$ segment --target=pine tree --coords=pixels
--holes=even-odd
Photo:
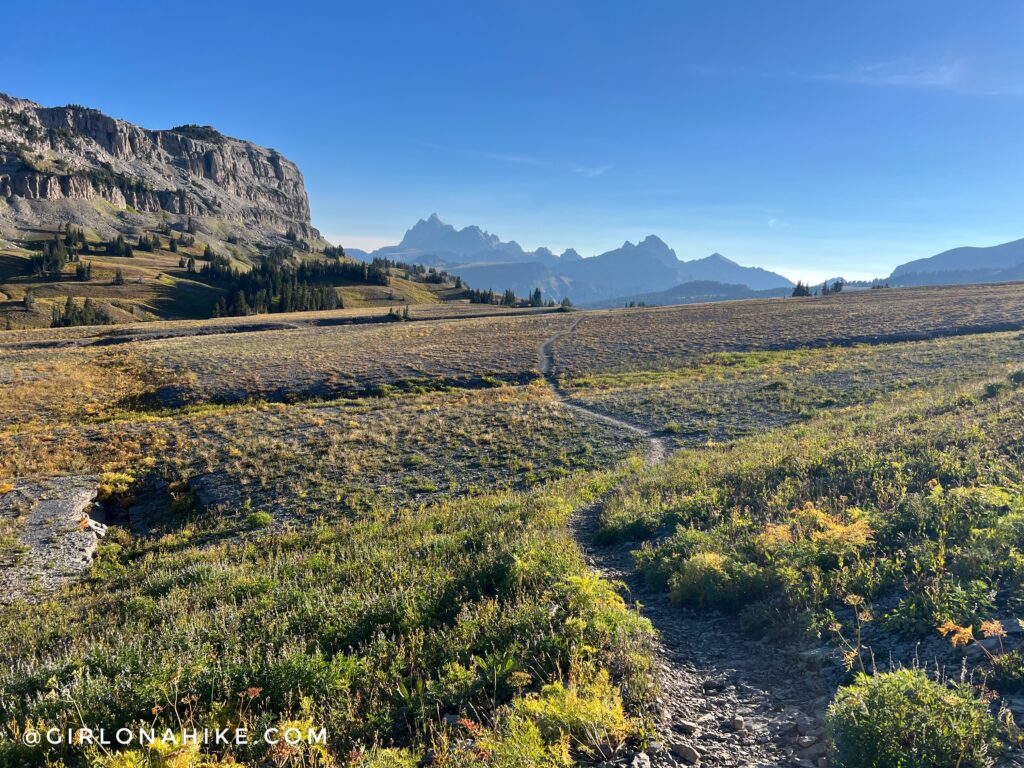
[[[250,314],[250,309],[244,292],[240,288],[237,292],[232,305],[232,314],[237,315],[246,315]]]

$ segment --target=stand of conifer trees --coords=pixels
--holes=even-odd
[[[206,255],[207,263],[200,270],[200,274],[216,281],[229,283],[224,295],[214,308],[214,316],[230,316],[264,313],[328,310],[340,307],[341,303],[334,286],[350,284],[388,285],[387,271],[379,265],[337,261],[319,261],[294,263],[291,249],[279,247],[264,256],[259,264],[245,273],[230,266],[230,260],[209,250]]]

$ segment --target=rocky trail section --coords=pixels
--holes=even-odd
[[[764,639],[749,638],[740,631],[734,619],[711,612],[696,612],[673,605],[664,591],[649,589],[633,564],[631,551],[636,545],[629,542],[600,547],[594,543],[604,500],[600,500],[574,517],[570,529],[592,568],[605,578],[622,584],[627,600],[638,607],[660,634],[655,650],[661,690],[654,709],[664,741],[653,742],[646,753],[628,755],[617,762],[634,768],[667,767],[696,765],[730,767],[798,766],[802,768],[821,768],[829,764],[823,726],[828,690],[817,656],[778,648]],[[588,418],[597,419],[647,439],[645,463],[652,466],[669,458],[669,441],[642,427],[568,401],[557,385],[552,344],[573,332],[579,319],[546,340],[538,350],[538,366],[554,396],[565,406]]]
[[[0,603],[21,599],[41,599],[67,582],[81,576],[91,563],[100,539],[106,534],[106,526],[89,515],[98,490],[97,478],[90,476],[67,476],[44,479],[22,479],[0,497]]]

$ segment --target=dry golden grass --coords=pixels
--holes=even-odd
[[[479,384],[488,379],[522,381],[536,376],[538,346],[553,334],[567,326],[568,318],[560,313],[536,316],[479,318],[454,321],[436,321],[291,329],[272,332],[227,334],[205,337],[185,337],[138,345],[134,351],[148,365],[195,377],[188,385],[177,384],[162,394],[165,402],[233,401],[256,396],[271,399],[332,395],[413,381],[422,383]]]
[[[158,377],[158,372],[129,355],[110,351],[99,354],[87,348],[71,348],[58,350],[0,351],[0,429],[10,432],[29,430],[39,425],[67,421],[80,421],[98,417],[125,406],[150,391]]]
[[[554,349],[557,372],[583,376],[594,371],[666,370],[689,364],[696,358],[714,352],[787,349],[835,344],[891,342],[983,331],[1024,329],[1024,283],[851,291],[834,296],[803,299],[776,299],[585,313],[574,333],[559,340]]]
[[[563,378],[563,385],[574,402],[670,434],[681,446],[726,440],[811,417],[822,410],[866,403],[895,392],[916,387],[958,383],[969,376],[1003,376],[1024,361],[1024,333],[1007,332],[885,344],[762,352],[734,352],[705,355],[687,366],[672,370],[636,371]]]
[[[297,405],[275,404],[217,407],[156,417],[125,413],[122,418],[96,423],[27,423],[15,432],[0,433],[0,478],[134,469],[138,475],[153,474],[175,482],[213,473],[210,498],[232,511],[255,508],[296,519],[312,516],[336,515],[506,487],[520,488],[576,470],[609,465],[636,447],[636,442],[602,423],[580,421],[556,403],[546,387],[538,384],[524,387],[506,387]]]

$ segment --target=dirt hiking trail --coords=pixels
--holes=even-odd
[[[625,598],[652,622],[659,634],[655,659],[661,688],[654,706],[664,741],[653,743],[646,754],[630,755],[616,762],[638,768],[649,766],[801,766],[809,768],[828,766],[822,717],[828,700],[817,658],[778,648],[766,639],[751,638],[740,631],[735,618],[708,611],[695,611],[672,604],[666,591],[649,589],[634,565],[631,553],[638,545],[632,541],[600,546],[594,543],[605,498],[576,514],[570,524],[571,532],[595,572],[619,584]],[[556,400],[586,418],[599,420],[646,440],[645,465],[652,466],[666,461],[672,452],[668,439],[640,426],[571,402],[559,388],[552,345],[571,334],[584,318],[577,318],[544,342],[538,349],[538,367]]]

